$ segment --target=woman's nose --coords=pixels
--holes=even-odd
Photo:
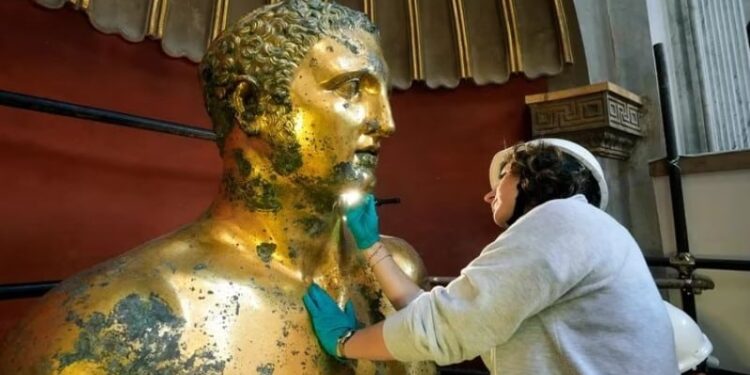
[[[484,195],[484,201],[487,203],[492,203],[495,197],[495,192],[493,191],[491,191]]]

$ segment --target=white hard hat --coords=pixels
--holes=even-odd
[[[598,207],[603,210],[606,208],[608,201],[608,189],[603,171],[597,159],[586,149],[576,143],[566,140],[554,138],[540,138],[526,142],[527,145],[537,145],[542,144],[556,147],[566,154],[574,158],[590,171],[597,182],[599,187],[601,199]],[[501,164],[506,161],[513,149],[513,145],[495,154],[490,165],[489,178],[492,189],[495,189],[500,180]]]
[[[679,370],[682,373],[692,369],[708,358],[713,349],[712,343],[702,332],[694,320],[683,311],[664,301],[672,325]]]

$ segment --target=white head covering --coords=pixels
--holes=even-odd
[[[713,350],[713,346],[711,342],[701,330],[695,321],[683,311],[665,301],[664,301],[673,329],[673,335],[675,343],[675,348],[680,372],[686,372],[697,367],[702,362],[707,359]]]
[[[526,142],[526,145],[536,145],[543,144],[556,147],[566,154],[574,158],[590,171],[597,182],[599,187],[601,198],[599,208],[603,210],[606,208],[608,201],[608,189],[602,168],[594,156],[586,149],[576,143],[567,140],[552,138],[541,138]],[[492,189],[495,189],[500,180],[501,167],[501,163],[506,160],[512,151],[513,147],[509,147],[497,153],[496,153],[491,162],[489,173],[489,178]]]

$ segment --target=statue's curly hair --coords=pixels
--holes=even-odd
[[[209,47],[199,67],[205,102],[220,144],[231,129],[235,114],[227,100],[240,81],[249,81],[254,85],[252,94],[245,104],[246,112],[243,116],[244,123],[250,123],[258,116],[268,113],[280,115],[291,111],[289,91],[294,71],[311,46],[325,36],[340,39],[341,30],[363,30],[377,36],[377,30],[373,23],[362,13],[334,3],[317,0],[288,0],[259,8],[245,16],[221,34]]]
[[[550,200],[567,198],[577,194],[583,194],[590,204],[598,207],[601,200],[599,185],[590,171],[576,159],[552,145],[547,145],[542,142],[538,144],[523,144],[515,145],[507,161],[503,165],[510,165],[510,172],[519,177],[518,190],[524,207],[515,207],[525,213],[533,208]]]

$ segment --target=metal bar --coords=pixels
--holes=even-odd
[[[723,270],[746,271],[750,271],[750,261],[742,260],[718,259],[696,259],[696,268],[712,269]]]
[[[214,132],[203,128],[139,116],[87,106],[6,91],[0,89],[0,105],[29,110],[100,122],[158,132],[206,140],[215,141],[216,137]]]
[[[456,279],[456,277],[450,276],[431,276],[427,278],[427,280],[429,284],[435,286],[439,285],[440,286],[444,286]]]
[[[440,367],[437,372],[441,375],[489,375],[491,372],[481,370],[469,369],[464,369],[456,367]]]
[[[400,198],[396,197],[394,198],[376,198],[376,200],[375,205],[378,206],[392,204],[398,204],[401,202]]]
[[[727,270],[740,271],[750,271],[750,261],[748,260],[725,259],[713,258],[695,258],[695,269],[702,269]],[[670,267],[677,268],[677,266],[671,264],[671,259],[664,257],[646,257],[647,264],[652,267]]]
[[[709,370],[710,375],[750,375],[750,374],[731,371],[718,368],[713,368],[712,366]],[[693,374],[700,375],[700,373],[696,372]]]
[[[0,300],[9,300],[16,299],[40,297],[53,288],[60,282],[58,281],[44,281],[40,282],[12,284],[0,285]]]
[[[679,167],[679,151],[674,127],[668,74],[667,69],[667,62],[663,44],[659,43],[654,46],[655,63],[657,74],[665,141],[667,154],[672,212],[677,252],[689,254],[689,243],[687,235],[687,228],[681,179]],[[681,290],[683,308],[690,317],[697,321],[694,294],[690,288],[685,288]],[[692,275],[681,272],[680,277],[688,280]]]
[[[645,258],[646,262],[649,267],[672,267],[672,265],[670,261],[670,258],[664,257],[652,257],[646,256]]]
[[[0,285],[0,300],[32,297],[36,297],[40,296],[61,281],[43,281],[38,282]],[[745,271],[750,271],[750,261],[723,259],[700,258],[695,260],[696,264],[695,268],[724,270]],[[672,267],[677,268],[677,266],[671,263],[671,259],[664,257],[646,257],[647,264],[652,267]],[[427,281],[432,285],[446,285],[456,278],[452,276],[430,276]],[[385,198],[381,199],[377,199],[377,204],[391,204],[400,203],[400,198]]]
[[[703,276],[694,275],[694,278],[689,280],[683,279],[664,279],[658,278],[654,280],[659,289],[675,289],[690,288],[695,289],[697,293],[704,290],[714,289],[716,284],[710,279]],[[427,279],[428,283],[433,286],[445,286],[457,278],[453,277],[447,276],[432,276]]]
[[[711,279],[704,277],[699,277],[695,274],[693,279],[662,279],[660,278],[654,279],[658,289],[676,289],[691,288],[695,294],[701,294],[702,291],[707,290],[711,290],[715,288],[715,283]]]
[[[668,75],[666,70],[667,66],[663,45],[660,43],[654,46],[654,51],[657,62],[657,71],[659,83],[660,96],[667,156],[670,182],[670,188],[673,210],[674,228],[676,239],[677,250],[680,254],[689,252],[689,242],[687,236],[687,231],[686,218],[684,208],[684,197],[682,189],[681,178],[679,167],[679,154],[673,121],[673,116],[671,104],[671,93],[669,87]]]

